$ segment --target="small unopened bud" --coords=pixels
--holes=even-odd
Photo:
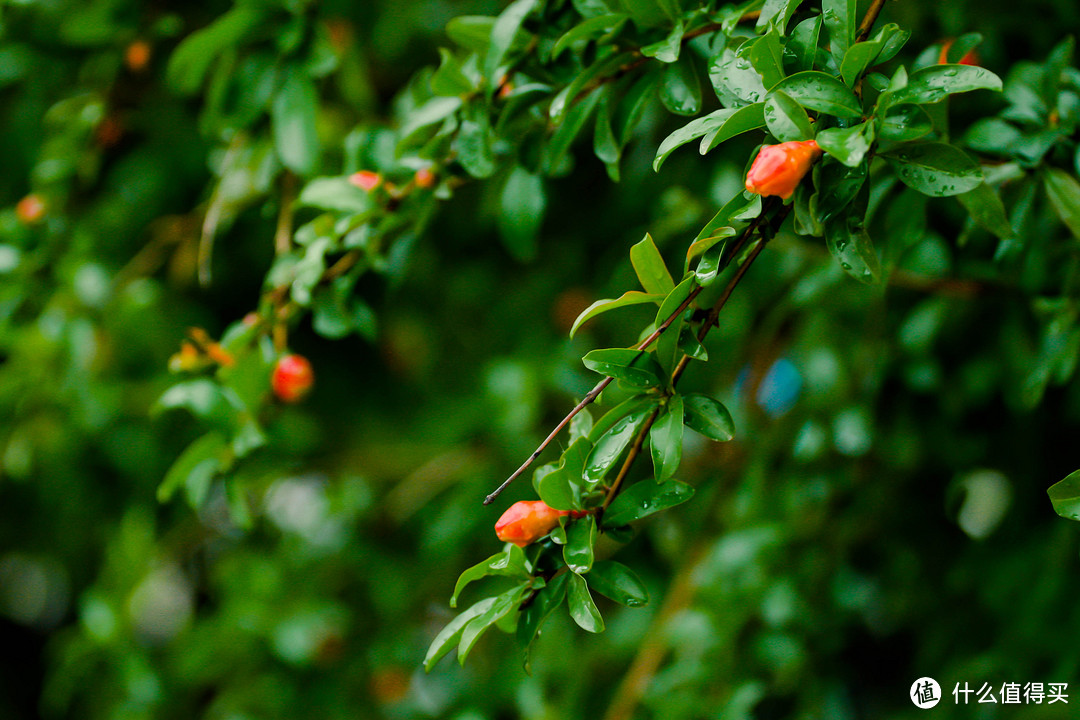
[[[280,400],[287,403],[296,403],[303,399],[310,391],[314,383],[314,374],[311,364],[305,357],[294,354],[282,356],[275,366],[271,378],[272,389],[275,396]]]
[[[430,189],[435,185],[436,181],[435,173],[429,168],[421,168],[415,172],[414,179],[417,187],[425,189]]]
[[[354,173],[349,177],[349,181],[353,184],[366,192],[370,192],[381,184],[382,178],[380,174],[372,171],[365,170]]]
[[[144,40],[137,40],[128,45],[125,51],[125,63],[129,70],[134,73],[139,73],[146,69],[150,61],[152,53],[152,49],[149,43]]]
[[[582,517],[587,513],[553,509],[541,500],[534,501],[519,501],[506,510],[495,525],[496,536],[502,541],[514,543],[520,547],[524,547],[548,534],[559,524],[559,518],[563,516]]]
[[[956,64],[974,66],[978,66],[980,60],[977,54],[973,48],[967,52],[958,60]],[[954,38],[948,38],[943,42],[940,54],[938,60],[938,64],[949,64],[948,53],[954,42]]]
[[[22,198],[16,205],[15,211],[17,219],[24,224],[29,225],[33,225],[38,223],[45,218],[46,207],[42,198],[36,194],[32,193]]]
[[[745,186],[748,191],[764,196],[776,195],[785,200],[790,197],[799,183],[822,152],[814,140],[806,141],[791,141],[775,145],[762,147],[752,164],[747,176]]]

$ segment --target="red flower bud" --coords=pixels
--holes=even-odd
[[[570,511],[555,510],[540,500],[534,501],[519,501],[506,510],[495,525],[496,536],[503,542],[512,542],[520,547],[524,547],[546,535],[559,524],[559,517],[571,514]]]
[[[281,357],[275,366],[272,374],[271,383],[273,392],[277,398],[286,403],[294,403],[303,399],[311,390],[314,380],[314,374],[310,362],[302,356],[293,354]]]
[[[943,42],[940,54],[938,60],[938,64],[949,64],[948,53],[954,42],[954,38],[948,38]],[[964,54],[957,63],[962,65],[979,66],[979,58],[974,49]]]
[[[746,190],[764,196],[776,195],[785,200],[790,197],[796,187],[822,152],[814,140],[806,141],[790,141],[775,145],[762,147],[752,164],[746,179]]]
[[[372,171],[365,170],[354,173],[349,177],[349,181],[353,184],[366,192],[370,192],[376,188],[382,181],[381,175]]]

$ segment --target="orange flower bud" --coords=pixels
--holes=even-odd
[[[44,200],[38,195],[33,193],[24,197],[16,204],[15,211],[17,219],[24,224],[29,225],[33,225],[38,223],[44,219],[46,211],[46,206]]]
[[[796,187],[822,152],[814,140],[806,141],[790,141],[775,145],[762,147],[752,164],[746,179],[746,190],[764,196],[776,195],[786,200],[790,197]]]
[[[512,542],[520,547],[524,547],[546,535],[559,524],[559,518],[571,512],[556,510],[539,500],[534,501],[519,501],[506,510],[495,525],[496,536],[503,542]]]
[[[948,38],[943,42],[940,54],[938,60],[938,64],[949,64],[948,53],[954,42],[954,38]],[[957,64],[975,66],[979,66],[979,58],[974,49],[964,54],[960,59]]]
[[[414,176],[414,179],[417,186],[424,189],[431,189],[436,183],[436,177],[434,172],[429,168],[422,168],[417,170]]]
[[[151,59],[152,49],[149,43],[144,40],[137,40],[128,45],[125,51],[124,61],[129,70],[134,73],[142,72],[148,65]]]
[[[349,181],[353,184],[366,192],[370,192],[380,185],[382,181],[381,175],[375,172],[365,170],[354,173],[349,177]]]

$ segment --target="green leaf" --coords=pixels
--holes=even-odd
[[[870,284],[880,282],[880,265],[871,240],[865,230],[863,223],[863,212],[852,212],[846,217],[837,217],[824,224],[826,243],[829,250],[848,274],[862,282]]]
[[[894,93],[890,100],[891,104],[913,103],[924,104],[939,102],[950,94],[986,89],[998,91],[1002,90],[1002,81],[998,76],[982,67],[959,65],[933,65],[911,73],[906,87]]]
[[[581,510],[581,486],[584,467],[588,457],[593,448],[592,442],[586,437],[579,437],[565,450],[556,468],[542,475],[538,471],[534,483],[538,496],[549,506],[557,510]]]
[[[635,435],[652,408],[644,407],[630,413],[615,423],[613,427],[597,440],[586,461],[583,474],[586,481],[594,484],[600,482],[611,468]]]
[[[489,611],[496,602],[497,598],[491,597],[480,601],[461,613],[438,633],[430,645],[423,664],[426,672],[430,672],[431,668],[457,643],[466,625],[475,618]]]
[[[701,84],[693,53],[685,53],[676,61],[665,66],[659,90],[659,97],[664,106],[673,113],[683,115],[693,115],[700,111],[702,102],[702,95]]]
[[[1008,219],[1005,208],[999,195],[988,185],[984,182],[972,190],[956,196],[975,222],[998,237],[1004,240],[1014,237],[1015,233]]]
[[[629,253],[632,265],[639,281],[647,293],[668,295],[675,286],[674,282],[650,234],[647,233],[642,241],[632,246]]]
[[[992,117],[979,120],[972,124],[964,133],[960,142],[967,147],[978,152],[991,153],[1002,155],[1012,155],[1020,144],[1024,142],[1024,135],[1018,128],[1002,118]]]
[[[1047,492],[1056,513],[1065,518],[1073,520],[1080,520],[1080,471],[1076,471],[1050,487]]]
[[[452,97],[472,93],[477,89],[471,79],[465,74],[459,61],[450,51],[444,48],[439,48],[441,60],[440,65],[430,79],[430,86],[435,95]]]
[[[711,231],[709,236],[700,238],[691,243],[687,251],[685,267],[687,270],[691,261],[725,240],[736,235],[737,231],[732,227],[717,227]],[[699,276],[699,285],[701,280]]]
[[[157,490],[157,500],[162,503],[167,502],[180,487],[187,487],[190,504],[196,508],[200,506],[212,479],[223,467],[223,460],[228,446],[223,435],[218,432],[210,432],[193,441],[172,464]]]
[[[497,220],[498,229],[506,247],[516,259],[523,262],[535,259],[538,251],[537,241],[546,206],[546,198],[542,179],[518,165],[509,175],[500,197],[500,210]]]
[[[885,62],[896,54],[902,47],[910,36],[910,32],[902,31],[895,23],[888,23],[870,40],[852,45],[847,51],[840,66],[842,77],[849,86],[853,86],[867,69],[877,63]]]
[[[783,34],[790,18],[803,0],[765,0],[756,23],[756,28],[760,29],[774,21],[777,28]]]
[[[608,13],[587,19],[576,25],[561,36],[552,48],[551,55],[552,60],[557,59],[565,49],[577,46],[582,46],[589,41],[605,35],[615,35],[630,17],[624,13]]]
[[[630,348],[611,348],[594,350],[585,355],[582,361],[587,368],[604,375],[641,387],[658,387],[662,384],[660,377],[663,371],[650,353]]]
[[[681,462],[684,420],[683,397],[674,394],[667,402],[666,406],[650,430],[650,447],[655,479],[659,482],[672,477]]]
[[[740,134],[763,127],[765,127],[764,102],[758,102],[738,109],[717,129],[703,136],[699,149],[700,154],[704,155],[723,142]]]
[[[653,170],[658,172],[663,163],[672,152],[679,147],[720,128],[737,111],[730,109],[722,108],[709,114],[693,120],[689,123],[671,133],[661,142],[653,162]]]
[[[515,545],[510,545],[506,550],[490,557],[486,560],[471,567],[462,572],[457,581],[450,602],[451,608],[456,608],[459,596],[466,586],[475,581],[488,576],[498,576],[528,578],[530,574],[526,567],[526,562],[523,549]]]
[[[1058,216],[1076,238],[1080,239],[1080,185],[1075,178],[1059,168],[1047,168],[1043,176],[1044,183],[1047,194],[1054,209]]]
[[[668,35],[664,40],[641,47],[642,56],[652,57],[663,63],[673,63],[679,59],[685,27],[682,21],[678,20]]]
[[[650,408],[656,404],[656,398],[648,394],[640,394],[627,399],[602,415],[600,419],[595,422],[589,432],[588,439],[595,444],[604,435],[609,431],[622,419],[644,408]]]
[[[593,92],[571,105],[564,115],[561,123],[544,146],[542,160],[545,175],[554,176],[563,171],[563,164],[570,147],[588,120],[600,99],[601,93]]]
[[[575,99],[589,88],[601,84],[602,80],[615,74],[630,59],[628,53],[610,55],[594,62],[577,75],[570,83],[553,98],[548,110],[549,116],[554,124],[562,123],[567,114],[576,104]],[[598,97],[600,93],[594,92],[590,94]]]
[[[700,394],[689,394],[684,396],[685,418],[686,425],[697,432],[715,441],[730,441],[734,436],[735,432],[734,423],[729,412],[724,405],[710,397]]]
[[[593,149],[596,156],[604,163],[610,179],[614,182],[618,182],[620,178],[619,162],[621,157],[622,147],[615,135],[611,117],[614,104],[610,93],[605,91],[599,103],[595,124]]]
[[[445,29],[448,37],[463,48],[480,53],[485,53],[490,46],[492,33],[497,18],[489,16],[468,16],[464,15],[449,19]]]
[[[597,528],[595,518],[592,514],[572,521],[567,528],[567,541],[563,548],[563,558],[570,570],[578,575],[587,573],[592,569],[594,558],[594,548],[597,537]]]
[[[822,14],[825,26],[828,31],[832,55],[836,58],[839,65],[854,40],[857,27],[856,12],[856,0],[822,0]]]
[[[276,152],[285,166],[302,176],[309,175],[314,171],[320,155],[320,146],[317,128],[318,96],[312,80],[298,67],[290,67],[282,86],[275,95],[271,110],[271,117]]]
[[[795,65],[798,71],[808,71],[813,70],[817,54],[820,33],[824,18],[819,14],[800,22],[794,29],[785,48],[795,55]]]
[[[665,381],[672,373],[678,358],[678,338],[684,323],[685,310],[679,314],[658,338],[656,348],[656,358],[665,374]],[[697,285],[695,275],[688,275],[667,296],[658,311],[655,323],[656,327],[660,327],[686,301]]]
[[[406,143],[415,134],[422,129],[444,121],[462,106],[462,99],[458,97],[435,97],[425,103],[411,113],[402,127],[400,133],[402,139],[401,143]]]
[[[983,173],[978,163],[956,147],[945,143],[924,143],[904,146],[884,155],[894,167],[901,180],[910,187],[926,195],[941,197],[960,194],[974,189],[983,182]]]
[[[826,158],[826,160],[816,164],[813,172],[814,185],[817,190],[817,202],[810,204],[817,222],[822,225],[846,208],[858,194],[866,180],[868,172],[868,163],[864,162],[855,167],[850,168],[837,161]]]
[[[468,621],[462,630],[458,645],[457,657],[459,664],[463,666],[471,650],[482,635],[495,623],[515,610],[518,604],[529,589],[529,585],[523,585],[505,592],[494,598],[494,602],[487,610]]]
[[[844,118],[856,118],[862,116],[862,107],[859,98],[842,82],[834,76],[818,71],[803,71],[790,76],[781,81],[774,89],[782,91],[794,99],[805,108]]]
[[[470,111],[470,117],[462,120],[458,133],[453,143],[453,149],[457,154],[457,158],[468,173],[474,178],[485,179],[494,174],[497,168],[493,148],[495,139],[486,110],[477,107],[475,111]]]
[[[532,601],[522,609],[516,631],[516,639],[523,652],[524,665],[527,672],[530,668],[530,648],[543,623],[550,614],[562,604],[566,597],[570,573],[564,572],[554,576],[546,585],[537,592]]]
[[[187,36],[171,55],[166,71],[166,81],[181,94],[193,94],[199,90],[212,63],[223,52],[241,43],[265,18],[265,10],[249,5],[235,7],[224,14],[212,24]]]
[[[665,296],[661,294],[653,294],[636,291],[628,291],[618,298],[614,299],[601,299],[593,303],[580,314],[574,322],[570,332],[570,337],[573,337],[580,326],[593,317],[610,310],[628,306],[652,302],[659,305],[663,300]]]
[[[612,600],[628,607],[643,607],[649,604],[649,596],[647,588],[637,575],[628,567],[615,561],[605,560],[595,563],[589,578],[590,587],[596,592]]]
[[[933,129],[931,118],[920,106],[912,104],[905,104],[894,106],[889,108],[885,116],[881,121],[878,136],[883,140],[894,142],[904,142],[911,141],[930,133]]]
[[[588,632],[595,633],[604,632],[604,622],[591,596],[585,579],[575,573],[570,573],[568,597],[569,612],[575,623]]]
[[[774,90],[769,93],[765,100],[763,111],[766,124],[770,133],[781,142],[810,140],[814,138],[814,132],[806,111],[792,98],[782,91]]]
[[[303,207],[312,207],[336,212],[358,214],[373,210],[376,206],[369,193],[351,183],[347,177],[321,177],[312,179],[305,185],[298,198],[299,205]]]
[[[773,87],[784,78],[785,74],[783,66],[783,51],[777,30],[773,28],[754,42],[747,54],[749,61],[762,78],[763,87],[767,89]]]
[[[487,49],[484,66],[484,74],[489,86],[493,90],[497,87],[501,78],[496,76],[499,68],[511,47],[520,28],[525,18],[535,7],[537,0],[516,0],[503,10],[495,22],[490,35],[490,44]]]
[[[710,59],[709,68],[710,80],[722,105],[728,108],[735,108],[759,102],[767,94],[761,75],[752,67],[747,59],[736,55],[731,49],[725,49]]]
[[[205,421],[227,422],[235,411],[225,395],[221,386],[213,381],[205,378],[201,378],[179,383],[166,390],[153,407],[152,411],[155,415],[170,409],[185,408],[198,418]]]
[[[602,527],[618,527],[678,505],[690,499],[694,494],[694,489],[688,484],[672,480],[658,483],[643,480],[623,490],[605,511],[602,520]]]
[[[867,122],[847,128],[829,128],[819,132],[816,139],[820,148],[848,167],[855,167],[859,166],[870,149],[874,134],[872,123]]]

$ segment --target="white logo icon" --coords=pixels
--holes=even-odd
[[[915,705],[921,709],[928,709],[937,705],[940,701],[942,696],[940,686],[937,681],[929,677],[921,677],[912,684],[909,695]]]

